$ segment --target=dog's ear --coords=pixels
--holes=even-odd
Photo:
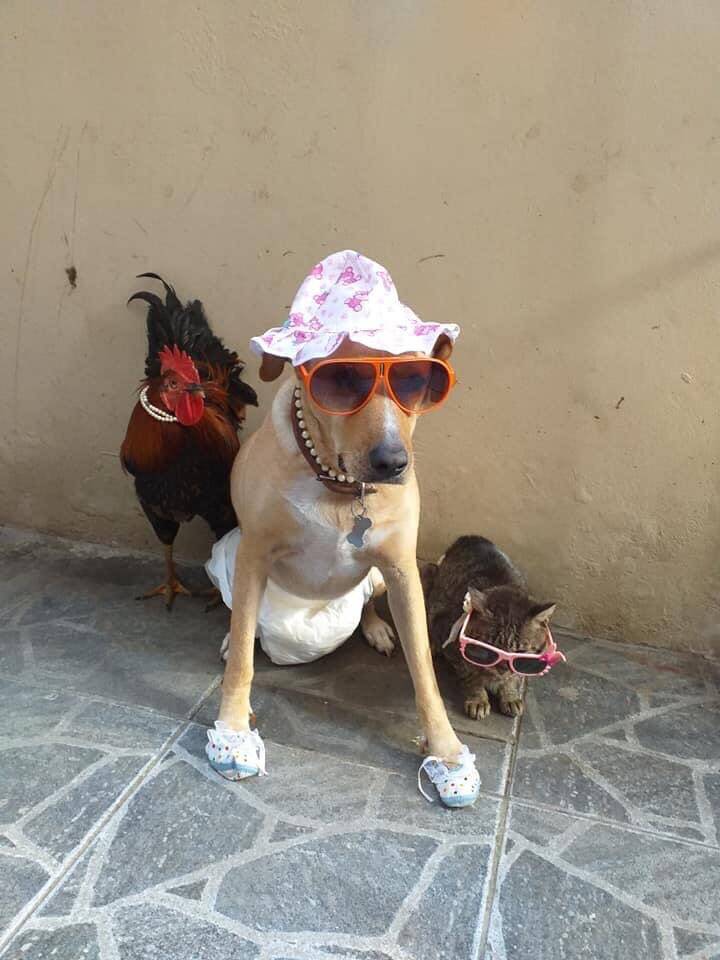
[[[270,382],[276,380],[282,374],[285,362],[285,358],[266,353],[263,353],[259,374],[260,378],[263,382]]]
[[[448,360],[452,354],[453,348],[453,342],[447,335],[441,334],[438,338],[433,349],[432,357],[443,360]]]

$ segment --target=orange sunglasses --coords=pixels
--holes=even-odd
[[[309,370],[304,364],[298,367],[304,385],[317,407],[329,414],[341,416],[357,413],[368,403],[382,382],[388,395],[404,413],[411,415],[426,413],[442,404],[457,381],[452,367],[444,360],[424,357],[374,358],[322,359]]]

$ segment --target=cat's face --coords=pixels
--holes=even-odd
[[[538,603],[514,586],[497,586],[482,592],[470,587],[466,601],[469,605],[471,614],[465,632],[468,637],[490,644],[508,652],[541,653],[547,645],[549,621],[555,609],[555,603]],[[509,669],[506,663],[493,669],[504,671]]]

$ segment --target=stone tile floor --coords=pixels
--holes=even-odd
[[[388,662],[356,640],[316,665],[275,668],[259,654],[254,705],[268,749],[269,777],[241,784],[228,784],[209,770],[204,759],[205,726],[215,718],[221,670],[216,653],[228,619],[223,609],[205,615],[201,602],[181,599],[169,617],[158,603],[136,604],[132,597],[158,578],[160,564],[149,559],[5,530],[0,536],[0,682],[4,707],[0,733],[0,947],[11,960],[150,960],[338,960],[522,960],[720,958],[720,668],[711,662],[559,635],[570,662],[529,687],[526,714],[518,724],[496,715],[479,724],[462,717],[452,678],[441,678],[454,721],[477,755],[484,786],[474,809],[452,812],[426,802],[416,791],[417,735],[410,685],[401,657]]]

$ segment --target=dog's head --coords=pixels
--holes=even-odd
[[[367,404],[356,413],[346,416],[329,414],[317,406],[304,388],[300,373],[295,373],[304,392],[304,412],[307,428],[323,463],[329,464],[333,469],[367,483],[388,483],[399,484],[405,482],[413,465],[412,438],[417,418],[402,411],[387,393],[382,382]],[[333,354],[332,358],[343,359],[363,357],[392,358],[391,354],[369,348],[346,339]],[[264,353],[259,377],[265,382],[275,380],[282,372],[285,361],[281,358]],[[436,343],[432,355],[440,359],[448,359],[452,351],[452,341],[443,334]],[[309,371],[318,361],[309,361],[305,366]],[[425,354],[409,353],[402,356],[426,356]]]

